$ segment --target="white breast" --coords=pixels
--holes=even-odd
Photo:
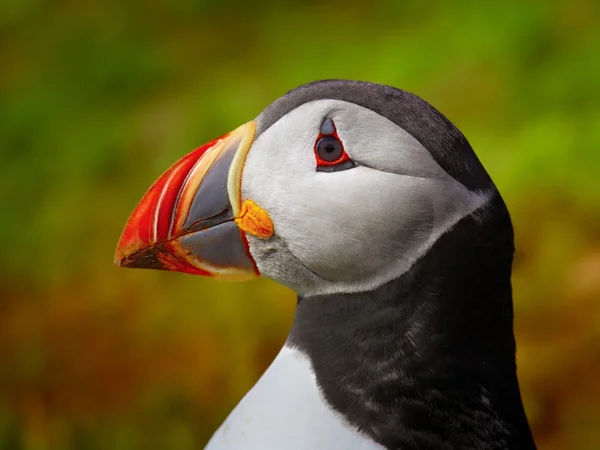
[[[262,377],[241,401],[209,441],[206,450],[306,450],[325,449],[348,450],[385,450],[382,446],[376,443],[347,423],[342,417],[328,406],[319,391],[310,361],[300,351],[285,346]]]

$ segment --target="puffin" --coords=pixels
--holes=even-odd
[[[322,80],[297,87],[267,107],[255,119],[189,153],[164,172],[148,190],[127,220],[116,250],[116,266],[168,270],[234,281],[264,276],[290,287],[298,294],[294,321],[286,342],[262,377],[237,405],[204,448],[211,450],[289,450],[536,449],[521,398],[516,368],[511,277],[514,243],[511,219],[501,195],[465,137],[446,117],[420,97],[390,86],[350,80]]]

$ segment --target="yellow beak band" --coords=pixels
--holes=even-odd
[[[261,207],[251,200],[245,200],[242,205],[239,216],[234,219],[239,228],[245,232],[256,237],[265,239],[271,237],[274,230],[273,223],[267,212],[262,209]]]

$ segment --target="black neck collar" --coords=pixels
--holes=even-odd
[[[388,449],[531,449],[535,448],[523,409],[516,375],[512,301],[510,278],[513,253],[513,233],[509,215],[500,196],[496,195],[484,211],[464,218],[449,232],[442,236],[426,254],[407,273],[371,292],[324,295],[300,298],[288,345],[297,347],[311,359],[320,387],[329,404],[349,421]]]

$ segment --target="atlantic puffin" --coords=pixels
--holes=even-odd
[[[503,199],[463,134],[445,117],[424,100],[406,91],[374,83],[327,79],[300,86],[272,103],[255,119],[183,157],[157,179],[129,217],[116,250],[115,262],[118,266],[169,270],[238,281],[263,275],[292,288],[298,295],[296,314],[288,339],[273,363],[210,439],[207,450],[284,450],[535,449],[535,445],[523,407],[516,372],[511,276],[514,249],[512,222]]]

